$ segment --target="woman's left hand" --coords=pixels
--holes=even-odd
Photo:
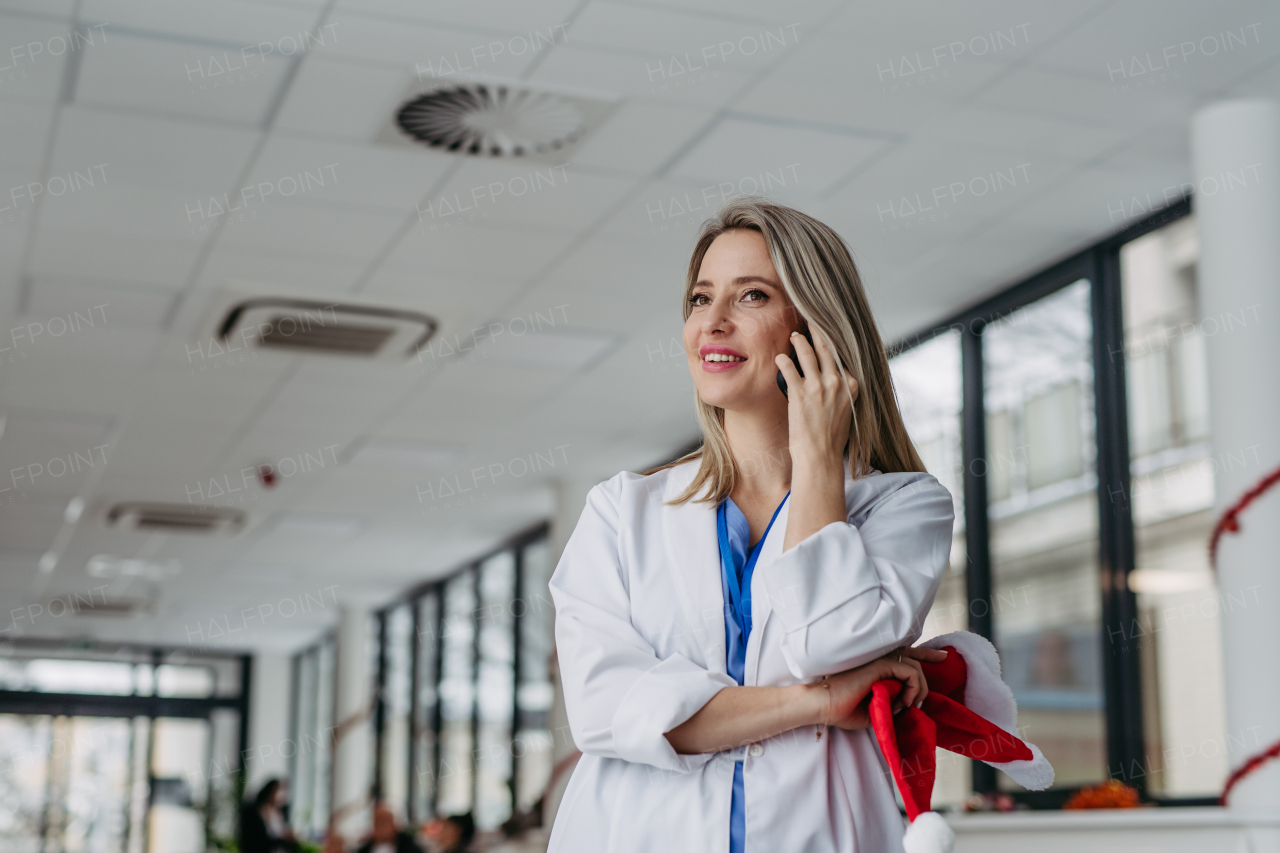
[[[911,705],[919,708],[928,692],[922,667],[917,663],[921,661],[939,663],[947,658],[947,652],[928,648],[903,646],[884,654],[883,659],[898,661],[919,671],[922,681],[926,686],[924,693],[917,696],[908,695],[908,691],[902,691],[895,700],[893,709],[895,713],[902,708]]]
[[[859,390],[857,380],[840,369],[821,334],[814,334],[814,346],[799,332],[793,332],[790,339],[804,375],[800,374],[790,357],[781,353],[774,358],[786,381],[788,393],[789,446],[793,462],[810,461],[826,465],[833,459],[840,464],[851,429],[851,401],[856,399]]]

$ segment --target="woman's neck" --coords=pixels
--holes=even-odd
[[[740,475],[735,495],[765,498],[780,498],[790,487],[792,465],[789,448],[789,433],[786,408],[779,413],[770,411],[753,411],[745,412],[725,410],[724,429]]]

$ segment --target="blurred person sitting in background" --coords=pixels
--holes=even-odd
[[[332,820],[325,834],[325,842],[321,853],[346,853],[347,849],[345,838],[338,832],[336,824]]]
[[[421,849],[410,833],[398,829],[394,814],[386,804],[378,803],[374,808],[372,837],[365,844],[358,848],[357,853],[423,853]]]
[[[432,853],[464,853],[468,850],[475,835],[475,825],[471,813],[465,813],[435,819],[426,825],[423,831],[432,847]]]
[[[299,847],[287,819],[288,801],[288,781],[272,778],[263,785],[252,803],[246,803],[242,809],[240,825],[240,853],[297,853]]]

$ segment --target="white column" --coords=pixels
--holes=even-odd
[[[369,609],[359,603],[345,603],[340,606],[336,646],[335,744],[332,774],[332,814],[339,832],[350,842],[360,837],[370,825],[370,797],[371,781],[369,777],[372,743],[372,689],[369,667]]]
[[[1280,465],[1280,109],[1271,101],[1227,101],[1202,108],[1193,119],[1191,140],[1195,186],[1193,202],[1200,245],[1198,292],[1208,355],[1212,438],[1217,467],[1215,490],[1218,513],[1233,504],[1267,472]],[[1280,647],[1280,492],[1273,491],[1243,512],[1240,533],[1224,535],[1218,550],[1230,767],[1237,768],[1247,757],[1280,740],[1280,669],[1275,660]],[[1280,762],[1273,761],[1242,781],[1230,797],[1231,810],[1241,813],[1280,813]],[[1274,840],[1259,849],[1274,850]]]
[[[606,478],[592,479],[562,479],[556,483],[556,508],[549,535],[552,558],[558,565],[560,556],[583,511],[587,494],[597,483]],[[553,668],[555,695],[549,722],[553,737],[553,764],[559,765],[577,750],[569,730],[558,666]],[[546,794],[543,813],[544,827],[551,827],[571,771],[566,771],[556,779]]]
[[[290,776],[294,746],[289,740],[290,725],[289,714],[290,707],[291,663],[287,654],[254,654],[251,666],[249,721],[249,743],[245,746],[246,791],[255,792],[269,777],[285,778]]]

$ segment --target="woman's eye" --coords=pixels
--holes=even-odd
[[[700,305],[707,304],[702,300],[706,299],[706,293],[696,293],[689,298],[689,302],[693,305]]]
[[[759,289],[753,289],[746,292],[742,298],[746,301],[759,301],[768,299],[768,295],[763,291]]]

